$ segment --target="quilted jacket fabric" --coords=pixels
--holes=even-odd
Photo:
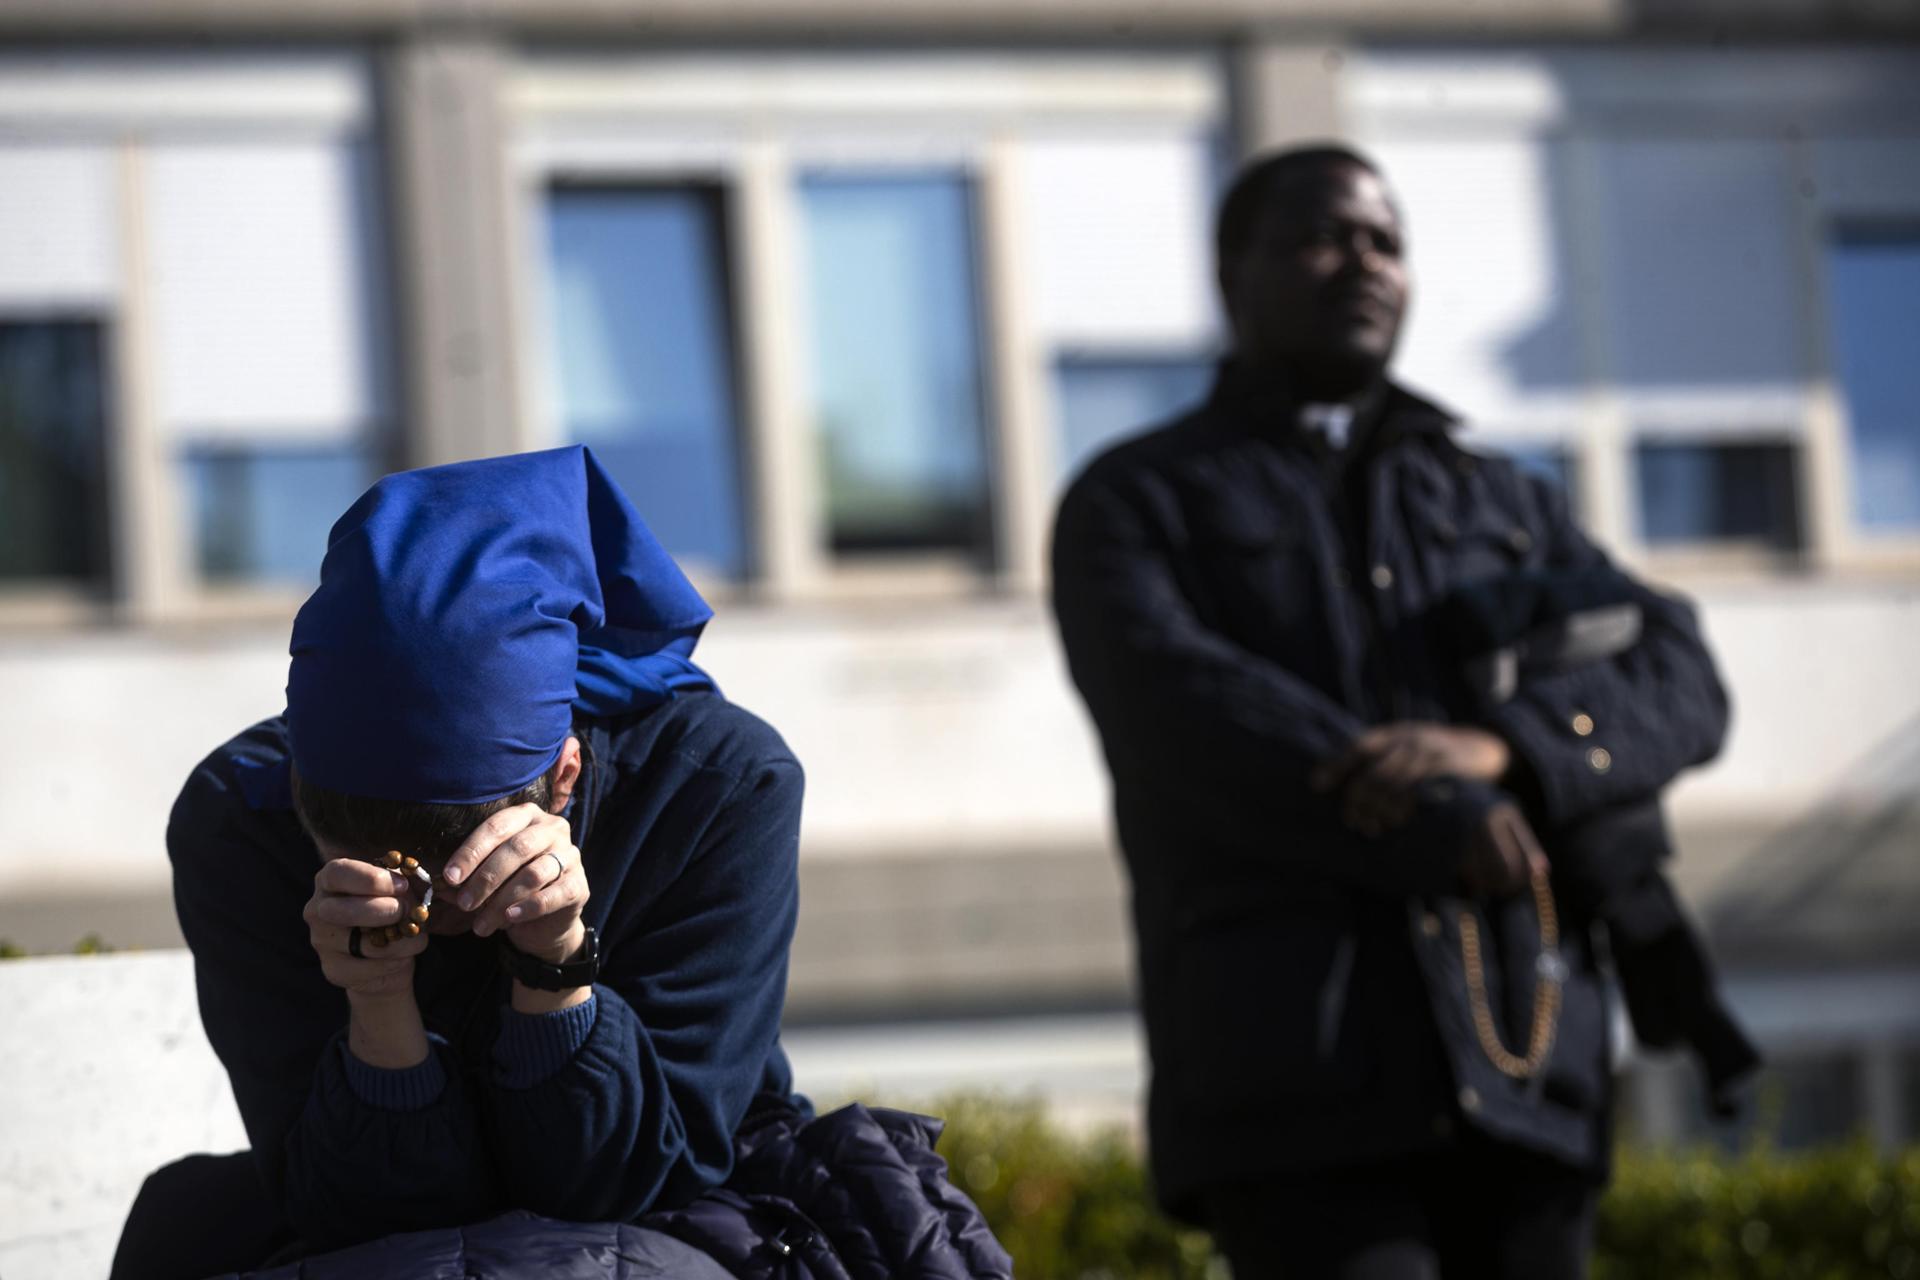
[[[251,1280],[641,1280],[653,1277],[708,1280],[1011,1280],[1013,1266],[975,1205],[947,1179],[945,1163],[933,1148],[942,1127],[934,1118],[853,1104],[815,1120],[785,1106],[758,1112],[737,1139],[736,1166],[728,1183],[679,1208],[652,1212],[635,1223],[573,1223],[515,1211],[470,1226],[405,1233],[245,1275]]]

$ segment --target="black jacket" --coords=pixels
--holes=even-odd
[[[1455,444],[1449,415],[1397,387],[1384,389],[1341,472],[1297,426],[1285,392],[1228,367],[1199,411],[1105,452],[1078,477],[1063,501],[1055,531],[1052,592],[1070,668],[1100,732],[1113,779],[1117,827],[1132,878],[1142,1002],[1154,1067],[1148,1124],[1158,1191],[1170,1209],[1190,1214],[1209,1185],[1338,1163],[1388,1158],[1449,1142],[1460,1124],[1597,1172],[1606,1164],[1607,1012],[1588,935],[1578,919],[1562,922],[1567,978],[1556,1046],[1545,1072],[1524,1085],[1499,1074],[1477,1043],[1465,994],[1457,911],[1476,911],[1490,951],[1488,989],[1508,1046],[1525,1044],[1539,931],[1529,901],[1461,901],[1455,872],[1465,834],[1504,793],[1484,784],[1442,778],[1423,786],[1415,820],[1378,840],[1354,835],[1307,776],[1370,724],[1413,719],[1464,721],[1486,714],[1440,631],[1442,604],[1459,586],[1527,569],[1597,567],[1605,558],[1575,527],[1556,488]],[[1514,748],[1526,802],[1551,854],[1562,833],[1653,796],[1681,770],[1718,750],[1728,705],[1688,605],[1640,587],[1642,636],[1616,658],[1534,678],[1486,718]]]

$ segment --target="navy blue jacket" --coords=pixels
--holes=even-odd
[[[1461,586],[1522,570],[1580,570],[1606,561],[1575,526],[1558,489],[1454,443],[1450,415],[1398,388],[1386,388],[1344,473],[1299,428],[1285,392],[1228,366],[1199,410],[1104,453],[1081,473],[1062,502],[1054,535],[1052,596],[1070,668],[1102,737],[1133,894],[1143,1008],[1153,1064],[1148,1126],[1158,1192],[1173,1211],[1193,1216],[1209,1187],[1336,1163],[1384,1160],[1450,1143],[1461,1124],[1597,1172],[1606,1158],[1607,1014],[1588,936],[1570,920],[1561,954],[1570,966],[1556,1048],[1543,1075],[1524,1085],[1499,1074],[1478,1045],[1466,1000],[1456,913],[1478,912],[1491,955],[1488,989],[1507,1046],[1525,1048],[1538,935],[1529,901],[1467,902],[1456,878],[1465,835],[1506,791],[1461,779],[1437,779],[1421,788],[1415,820],[1379,839],[1351,832],[1308,776],[1371,724],[1402,720],[1477,721],[1484,711],[1437,626],[1442,603]],[[1654,796],[1677,772],[1714,754],[1725,730],[1728,705],[1688,605],[1635,585],[1645,617],[1639,642],[1612,659],[1534,677],[1486,720],[1514,746],[1518,790],[1551,854],[1562,833]]]
[[[241,765],[285,759],[285,724],[276,719],[254,726],[216,751],[189,777],[167,829],[179,918],[193,955],[204,1028],[229,1074],[262,1177],[292,1230],[309,1248],[334,1247],[406,1230],[472,1223],[511,1208],[577,1221],[628,1222],[659,1205],[686,1204],[730,1175],[736,1131],[756,1093],[786,1098],[793,1082],[778,1036],[797,902],[796,855],[803,779],[800,767],[774,730],[716,694],[692,692],[640,715],[580,727],[588,765],[569,815],[592,891],[585,918],[601,933],[603,964],[586,1039],[537,1080],[520,1079],[493,1060],[509,997],[491,939],[438,936],[417,963],[415,987],[446,1081],[422,1107],[372,1106],[350,1080],[343,1036],[348,1002],[322,975],[301,917],[320,859],[290,810],[252,807],[241,791]]]

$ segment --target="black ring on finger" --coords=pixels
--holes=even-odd
[[[362,950],[362,931],[360,927],[356,926],[350,929],[348,941],[348,952],[352,957],[362,959],[366,958]]]

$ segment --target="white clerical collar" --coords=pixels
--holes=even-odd
[[[1344,450],[1348,445],[1355,416],[1353,405],[1342,403],[1310,403],[1301,406],[1296,419],[1302,428],[1322,435],[1330,447],[1336,450]]]

